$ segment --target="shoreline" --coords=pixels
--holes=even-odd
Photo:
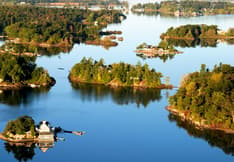
[[[137,14],[137,13],[141,14],[154,13],[159,13],[161,15],[176,17],[191,17],[206,16],[223,15],[234,15],[234,13],[222,13],[212,12],[214,13],[209,12],[205,12],[201,14],[198,12],[197,11],[195,15],[193,12],[188,12],[184,13],[186,12],[178,13],[179,14],[175,13],[178,11],[167,11],[163,9],[148,9],[142,8],[138,8],[136,9],[131,9],[132,12]]]
[[[32,83],[22,82],[16,83],[12,84],[14,83],[1,82],[0,85],[0,90],[17,90],[25,88],[36,88],[45,87],[49,87],[55,85],[56,81],[53,77],[51,77],[52,81],[51,83],[36,84]]]
[[[38,142],[38,138],[28,139],[13,139],[5,137],[1,132],[0,135],[0,139],[8,142],[17,143],[32,142],[36,142],[34,143]]]
[[[29,41],[31,42],[25,42],[20,40],[20,38],[9,38],[9,36],[7,40],[11,43],[18,44],[20,44],[33,45],[37,47],[47,48],[58,47],[62,47],[60,48],[65,47],[70,47],[74,45],[63,42],[58,43],[54,44],[52,44],[44,42],[37,42],[39,43],[34,42],[34,40]]]
[[[232,134],[234,134],[234,130],[230,129],[223,128],[217,127],[210,125],[205,124],[201,122],[192,120],[192,118],[191,117],[187,117],[187,112],[178,110],[179,109],[174,108],[171,106],[167,106],[166,109],[167,110],[171,113],[177,116],[179,116],[182,120],[191,122],[191,124],[196,125],[194,126],[198,129],[205,129],[216,130],[221,131],[225,133]]]
[[[75,77],[73,77],[69,75],[68,77],[71,83],[79,83],[83,84],[82,83],[86,84],[99,85],[114,87],[122,87],[137,88],[141,88],[148,89],[146,88],[161,89],[172,89],[175,87],[172,85],[168,85],[162,84],[158,86],[153,87],[151,86],[144,86],[140,84],[134,85],[135,84],[131,85],[125,85],[118,83],[114,82],[113,80],[107,83],[90,82],[86,81],[82,81],[79,79]]]

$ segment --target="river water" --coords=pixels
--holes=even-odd
[[[234,16],[226,15],[185,18],[162,17],[157,15],[153,16],[135,15],[130,13],[124,21],[120,24],[109,25],[108,30],[122,30],[124,39],[117,47],[107,49],[99,46],[92,46],[81,44],[76,44],[70,52],[49,56],[42,56],[37,58],[37,64],[46,68],[49,72],[57,81],[56,85],[50,89],[11,91],[4,92],[0,94],[0,131],[2,131],[8,120],[11,120],[23,115],[28,115],[33,117],[36,122],[45,119],[51,122],[52,125],[61,127],[70,130],[82,130],[86,131],[86,135],[79,137],[69,134],[61,134],[60,137],[65,137],[66,141],[59,141],[54,144],[53,148],[49,148],[45,153],[35,146],[29,147],[13,146],[0,140],[0,149],[1,161],[10,161],[26,160],[35,162],[46,161],[72,162],[83,161],[101,162],[124,161],[166,161],[194,162],[201,161],[224,162],[233,161],[234,148],[233,143],[234,139],[233,135],[221,135],[217,132],[197,132],[188,126],[184,126],[175,117],[171,116],[165,108],[168,104],[168,96],[173,95],[176,90],[136,90],[124,88],[112,89],[101,86],[81,85],[71,85],[67,77],[72,66],[84,57],[91,57],[96,60],[104,57],[105,63],[109,64],[122,61],[127,63],[136,64],[137,62],[146,63],[152,68],[154,68],[170,78],[170,83],[176,86],[179,85],[181,77],[190,72],[199,70],[201,64],[206,64],[210,69],[216,64],[222,63],[234,65],[234,46],[226,43],[220,43],[215,47],[202,47],[200,46],[188,48],[176,47],[184,53],[166,61],[157,58],[147,59],[143,59],[137,56],[134,52],[136,46],[144,42],[154,45],[158,44],[160,40],[159,36],[171,26],[175,27],[184,24],[214,24],[218,25],[220,29],[226,30],[230,27],[234,27]]]

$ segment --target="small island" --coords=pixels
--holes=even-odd
[[[138,46],[137,47],[135,51],[137,54],[137,55],[150,58],[154,57],[158,57],[166,55],[168,55],[181,54],[182,52],[175,49],[174,46],[169,44],[166,40],[162,40],[159,44],[158,46],[147,45],[146,43],[143,43]]]
[[[0,134],[0,139],[2,139],[11,142],[34,142],[36,139],[37,134],[35,130],[35,123],[33,119],[31,117],[27,116],[22,116],[15,120],[9,121],[6,126],[3,132],[3,133]]]
[[[52,127],[48,121],[44,120],[39,123],[39,125],[35,125],[35,122],[32,117],[28,116],[23,116],[16,119],[17,120],[12,120],[8,122],[3,132],[4,133],[0,133],[0,139],[10,142],[19,143],[37,143],[43,147],[47,146],[48,145],[43,145],[43,143],[53,143],[60,138],[56,137],[58,133],[69,133],[74,134],[80,136],[85,134],[84,130],[79,132],[75,131],[69,131],[65,130],[60,127]]]
[[[149,66],[146,64],[142,66],[139,62],[135,67],[134,65],[126,64],[122,62],[120,63],[115,63],[111,65],[105,65],[103,59],[101,59],[98,61],[93,61],[90,57],[89,59],[83,58],[80,62],[73,66],[70,72],[69,77],[70,81],[73,83],[81,83],[100,84],[115,87],[123,86],[130,87],[153,88],[159,88],[164,89],[173,88],[173,86],[172,85],[168,85],[162,84],[160,79],[163,75],[161,73],[157,72],[153,69],[149,69]]]
[[[0,56],[0,89],[20,89],[26,87],[33,87],[31,88],[40,87],[46,87],[53,86],[55,83],[55,79],[49,76],[48,72],[43,68],[41,67],[37,67],[34,61],[35,58],[23,56],[17,56],[6,53],[5,54],[1,53]]]
[[[200,71],[189,74],[185,77],[184,77],[178,90],[175,95],[170,97],[169,101],[170,105],[167,108],[170,112],[176,115],[181,117],[183,120],[187,120],[195,124],[197,128],[205,128],[219,130],[229,133],[234,133],[234,95],[234,67],[230,65],[224,64],[216,65],[211,72],[204,64],[201,67]]]

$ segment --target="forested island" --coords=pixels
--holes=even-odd
[[[93,11],[84,9],[60,8],[51,8],[39,7],[28,5],[24,6],[8,5],[6,6],[0,6],[0,32],[4,38],[5,37],[15,43],[29,44],[44,47],[64,47],[71,46],[75,43],[90,41],[98,41],[103,44],[108,43],[109,46],[111,40],[107,39],[101,39],[100,31],[110,23],[119,23],[127,17],[120,12],[113,10],[105,10]]]
[[[201,128],[207,128],[211,129],[222,130],[229,133],[234,133],[234,84],[234,67],[230,65],[224,64],[216,65],[211,72],[203,63],[199,72],[196,72],[189,74],[185,77],[184,77],[178,90],[175,95],[170,97],[169,101],[170,105],[168,108],[169,111],[179,116],[184,120],[190,121],[198,127]]]
[[[148,13],[157,12],[161,14],[167,15],[178,16],[200,16],[207,15],[228,14],[234,14],[234,3],[230,2],[214,1],[216,2],[211,1],[207,1],[189,0],[183,0],[179,1],[173,0],[175,1],[161,1],[159,4],[158,2],[152,3],[144,3],[146,4],[139,3],[133,6],[132,6],[131,10],[135,13]]]
[[[174,28],[175,27],[170,27],[166,32],[161,34],[161,39],[176,39],[189,40],[208,39],[234,39],[234,28],[231,28],[227,31],[220,30],[217,25],[213,25],[199,24],[195,25],[189,24],[185,25],[184,25]]]
[[[41,67],[37,67],[35,63],[34,62],[34,58],[30,58],[25,56],[16,56],[6,53],[4,54],[0,54],[0,89],[18,89],[26,87],[33,87],[31,88],[43,86],[44,87],[51,86],[55,84],[55,80],[51,77],[49,75],[47,71]]]
[[[134,65],[126,64],[122,62],[120,63],[115,63],[111,65],[105,65],[103,59],[101,59],[98,61],[93,61],[90,57],[89,59],[83,58],[79,63],[73,66],[70,72],[69,77],[70,81],[76,83],[83,83],[100,84],[107,85],[115,87],[123,86],[130,87],[155,88],[173,88],[171,87],[173,86],[169,85],[162,84],[160,79],[163,75],[161,73],[157,72],[153,69],[149,69],[149,66],[146,64],[142,66],[139,62],[135,67]]]

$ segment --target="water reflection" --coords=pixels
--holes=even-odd
[[[8,153],[12,153],[13,154],[15,159],[19,161],[25,161],[25,162],[29,160],[32,160],[35,154],[35,151],[34,150],[36,147],[34,143],[5,143],[5,149]]]
[[[164,63],[169,60],[172,60],[175,56],[176,55],[178,54],[168,54],[160,55],[156,55],[153,57],[148,57],[143,54],[136,54],[137,56],[142,58],[144,60],[148,58],[158,58],[164,62]]]
[[[8,153],[12,153],[13,154],[15,159],[19,161],[25,161],[25,162],[29,160],[33,160],[33,158],[35,155],[35,149],[38,147],[42,152],[46,152],[49,149],[53,148],[54,144],[54,142],[46,142],[34,143],[30,142],[24,143],[16,143],[6,142],[5,144],[4,142],[5,149]]]
[[[142,88],[120,87],[111,87],[102,85],[98,85],[75,83],[71,83],[72,86],[76,91],[81,98],[85,101],[95,100],[98,101],[103,100],[108,97],[110,96],[114,102],[120,105],[126,105],[134,103],[136,103],[137,107],[141,106],[142,104],[145,108],[151,102],[156,101],[160,101],[161,97],[162,98],[160,89],[156,89],[150,88],[148,89]]]
[[[47,94],[50,88],[48,87],[42,87],[40,88],[26,88],[18,90],[1,90],[0,97],[0,103],[1,103],[13,106],[17,106],[22,104],[27,105],[31,103],[35,98],[39,98],[42,94],[43,95]]]
[[[191,136],[204,139],[206,141],[213,147],[217,147],[221,149],[227,154],[234,156],[234,134],[228,134],[220,131],[203,129],[203,130],[195,128],[195,126],[188,122],[181,120],[181,118],[175,115],[171,114],[170,113],[168,117],[170,122],[176,122],[177,126],[181,128],[184,128],[188,133]]]
[[[175,39],[167,39],[168,44],[178,47],[186,48],[187,47],[194,47],[198,46],[203,47],[217,47],[217,44],[220,42],[224,42],[227,40],[221,40],[223,41],[216,39],[203,39],[189,40],[185,40],[179,39],[181,40]]]

